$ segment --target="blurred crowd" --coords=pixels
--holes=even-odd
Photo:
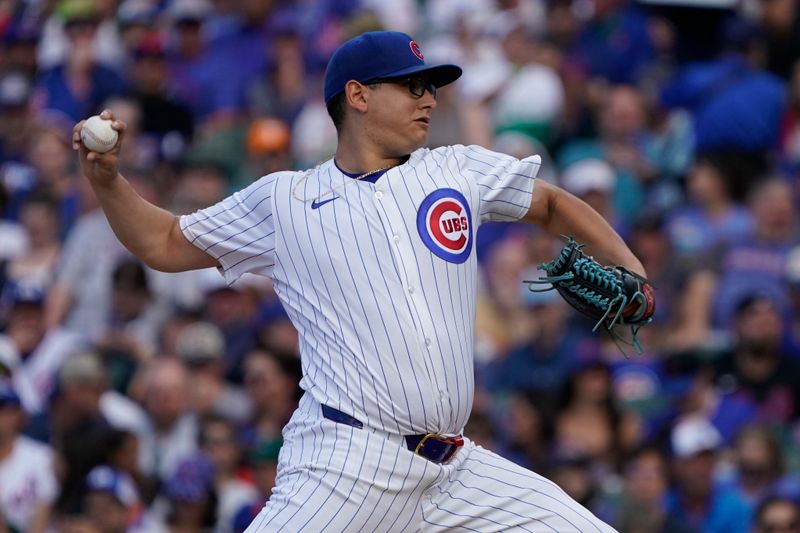
[[[332,156],[337,136],[322,101],[322,74],[333,49],[349,37],[378,28],[413,34],[429,62],[453,62],[465,68],[462,79],[439,92],[429,145],[476,144],[520,157],[540,153],[545,161],[539,176],[581,197],[606,217],[639,256],[657,290],[657,318],[639,332],[643,353],[603,332],[570,309],[555,292],[530,292],[525,282],[543,274],[537,266],[555,256],[563,243],[530,226],[486,224],[477,237],[481,276],[475,341],[477,396],[466,434],[479,443],[541,473],[622,532],[800,533],[800,234],[798,228],[800,153],[800,5],[794,0],[77,0],[0,0],[0,532],[241,532],[264,504],[273,485],[283,426],[302,392],[297,334],[265,278],[245,277],[228,287],[216,269],[164,275],[144,267],[117,242],[70,149],[73,124],[107,107],[128,124],[121,155],[123,173],[143,197],[178,214],[194,212],[275,170],[306,168]]]

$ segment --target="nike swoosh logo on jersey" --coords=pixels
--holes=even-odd
[[[335,200],[339,198],[338,196],[319,202],[316,200],[312,201],[311,208],[313,209],[317,209],[326,204]]]

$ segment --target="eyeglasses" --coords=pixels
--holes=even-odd
[[[427,89],[435,99],[437,95],[437,87],[430,81],[420,77],[410,77],[412,78],[388,79],[381,79],[373,80],[363,83],[366,85],[377,85],[383,83],[391,83],[406,86],[412,95],[417,98],[421,98]]]

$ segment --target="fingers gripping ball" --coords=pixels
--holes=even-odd
[[[81,127],[80,135],[82,143],[91,151],[99,153],[104,153],[109,151],[115,146],[118,139],[118,132],[112,128],[112,121],[103,119],[100,116],[96,115],[87,119]]]
[[[646,279],[620,266],[604,267],[582,251],[583,245],[578,243],[573,238],[569,238],[558,257],[539,266],[549,275],[540,279],[527,281],[530,290],[535,291],[534,284],[552,284],[552,287],[544,290],[556,289],[568,303],[582,314],[596,321],[595,330],[601,325],[617,339],[612,329],[616,325],[630,326],[632,333],[632,344],[641,352],[637,336],[638,329],[650,322],[655,309],[655,298],[652,286]]]

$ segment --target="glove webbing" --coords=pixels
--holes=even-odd
[[[558,282],[563,287],[599,309],[605,309],[605,313],[596,323],[592,329],[594,331],[605,322],[614,307],[618,305],[615,316],[604,326],[619,348],[619,341],[634,347],[639,354],[643,351],[637,335],[640,328],[646,324],[631,325],[632,340],[628,341],[613,331],[612,327],[618,324],[623,311],[630,301],[638,299],[644,299],[644,294],[638,290],[629,301],[622,289],[622,281],[607,269],[599,265],[589,257],[581,257],[575,261],[574,266],[580,277],[616,293],[614,297],[598,293],[573,281],[576,276],[575,272],[569,271],[560,275],[545,277],[526,282],[532,292],[545,292],[555,289],[554,283]],[[575,248],[579,251],[584,247],[569,236],[567,245],[554,260],[539,265],[539,268],[551,273],[562,270],[573,253],[571,248]],[[551,287],[544,289],[533,289],[531,284],[543,284],[550,283]]]

